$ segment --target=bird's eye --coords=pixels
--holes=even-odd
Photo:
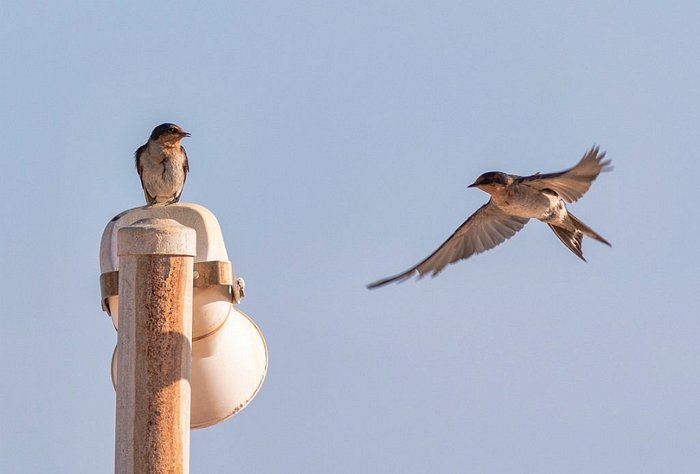
[[[173,127],[170,127],[168,130],[168,132],[172,134],[176,134],[177,133],[177,129]]]

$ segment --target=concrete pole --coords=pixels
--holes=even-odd
[[[189,461],[191,350],[193,267],[196,234],[194,230],[169,219],[144,219],[118,231],[119,279],[119,311],[117,375],[115,473],[122,474],[163,473],[189,473]]]

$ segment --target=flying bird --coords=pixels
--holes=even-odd
[[[476,187],[490,194],[490,200],[467,219],[440,247],[424,260],[402,273],[370,283],[367,288],[372,289],[397,281],[402,281],[416,275],[420,278],[427,274],[434,277],[448,265],[482,252],[489,250],[515,235],[532,217],[547,224],[566,247],[583,260],[582,241],[584,235],[610,246],[610,243],[568,211],[566,204],[579,200],[588,190],[600,173],[611,169],[610,160],[604,160],[605,152],[599,152],[599,147],[595,146],[587,152],[575,166],[562,172],[532,175],[523,177],[499,172],[486,172],[468,187]]]
[[[172,123],[164,123],[154,128],[146,144],[139,147],[135,153],[135,163],[141,182],[147,205],[151,206],[157,204],[171,204],[179,201],[189,168],[187,155],[180,143],[181,139],[191,135],[181,127]]]

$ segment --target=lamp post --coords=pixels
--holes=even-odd
[[[171,473],[184,474],[189,472],[189,453],[193,260],[195,253],[195,231],[170,219],[144,219],[120,230],[118,234],[118,252],[120,259],[119,281],[120,295],[119,303],[120,325],[118,336],[118,379],[117,384],[115,470],[116,474],[151,473]]]

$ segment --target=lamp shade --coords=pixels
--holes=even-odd
[[[254,397],[262,385],[267,369],[267,350],[263,336],[256,324],[244,313],[230,305],[230,313],[220,328],[205,337],[193,341],[192,346],[191,413],[191,428],[195,429],[207,427],[222,421],[234,415],[244,408]],[[117,349],[115,348],[111,367],[113,384],[116,388],[117,372]]]

